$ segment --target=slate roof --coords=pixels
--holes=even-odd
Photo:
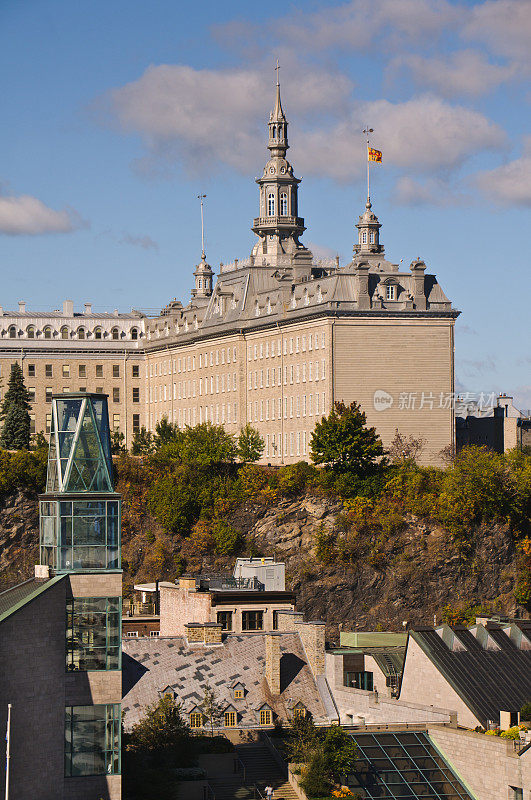
[[[255,728],[258,724],[257,709],[265,703],[282,719],[287,720],[289,704],[302,702],[317,722],[328,722],[327,716],[312,672],[306,661],[304,651],[298,633],[280,633],[281,669],[281,696],[272,697],[264,676],[265,660],[265,635],[259,633],[246,635],[228,634],[220,647],[189,646],[183,637],[152,637],[123,639],[123,691],[122,708],[126,730],[142,718],[146,706],[158,700],[163,689],[172,686],[177,700],[182,703],[184,712],[188,714],[203,698],[205,686],[209,684],[216,692],[218,702],[234,706],[238,712],[237,728]],[[239,680],[245,687],[244,699],[234,699],[232,685]]]
[[[58,576],[51,579],[37,579],[33,578],[10,588],[0,593],[0,622],[9,616],[59,580],[63,579],[64,576]]]
[[[499,722],[500,711],[519,711],[521,707],[531,696],[531,621],[522,621],[505,626],[492,622],[467,628],[463,626],[450,627],[445,625],[438,628],[419,627],[411,630],[410,635],[416,642],[484,727],[492,720]]]

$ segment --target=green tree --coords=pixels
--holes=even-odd
[[[184,764],[189,759],[181,757],[190,755],[192,738],[191,733],[181,714],[181,707],[170,694],[166,694],[156,702],[147,707],[145,716],[133,726],[127,738],[126,749],[135,752],[160,754],[166,752],[172,753],[178,763],[180,755]]]
[[[148,454],[154,451],[154,438],[152,433],[143,426],[134,433],[131,451],[133,455],[137,455]]]
[[[211,736],[213,736],[214,726],[223,718],[224,712],[224,708],[222,704],[218,702],[217,694],[213,688],[207,683],[204,688],[204,692],[203,697],[199,706],[204,716],[206,717],[211,729]]]
[[[3,421],[2,431],[0,435],[0,445],[6,449],[29,449],[30,443],[30,418],[29,414],[30,404],[29,394],[24,384],[23,371],[17,362],[12,365],[6,394],[0,408],[0,417]]]
[[[382,443],[374,428],[366,427],[366,416],[358,403],[353,402],[348,406],[341,402],[336,402],[328,417],[324,417],[316,425],[310,441],[311,459],[316,464],[323,464],[338,473],[351,472],[359,475],[368,474],[374,470],[377,462],[384,454]]]
[[[236,457],[236,444],[233,436],[227,433],[223,427],[208,422],[185,428],[182,452],[183,463],[204,466],[210,466],[227,462],[233,462]]]
[[[154,445],[157,450],[165,445],[178,441],[180,437],[179,434],[181,433],[177,425],[169,422],[167,417],[163,416],[161,420],[157,423],[155,428]]]
[[[118,455],[126,451],[125,442],[125,438],[124,434],[117,429],[116,429],[111,432],[111,451],[113,455]]]
[[[265,446],[264,440],[261,436],[259,432],[248,423],[241,430],[238,439],[237,450],[238,458],[244,463],[253,463],[259,460],[264,450]]]

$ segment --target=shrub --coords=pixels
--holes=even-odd
[[[531,721],[531,700],[524,703],[520,711],[520,718],[525,721]]]

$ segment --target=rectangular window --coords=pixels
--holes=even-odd
[[[46,364],[45,367],[45,377],[53,377],[53,365],[49,364]]]
[[[65,707],[65,777],[79,776],[120,774],[120,743],[121,709],[120,704]]]
[[[118,387],[113,387],[113,402],[115,403],[119,403],[120,401],[120,388]]]
[[[104,392],[104,390],[102,386],[98,386],[100,387],[96,387],[96,393],[99,394],[103,394]]]
[[[120,426],[120,415],[118,414],[113,414],[113,428],[114,430],[118,430]]]
[[[242,630],[246,631],[263,630],[263,611],[242,611]]]
[[[36,419],[35,414],[30,414],[30,433],[31,435],[35,434],[36,430]]]
[[[101,364],[97,364],[96,367],[96,377],[103,377],[103,365]]]
[[[135,378],[139,378],[140,376],[140,370],[139,365],[133,365],[132,368],[132,377]]]
[[[120,621],[121,597],[105,597],[103,598],[67,598],[66,603],[67,618],[66,639],[66,671],[117,670],[121,669],[121,642]]]
[[[52,399],[53,392],[53,388],[51,387],[46,387],[45,390],[45,399],[47,403],[50,403]]]
[[[260,725],[263,726],[267,725],[271,725],[272,714],[271,710],[267,709],[262,709],[260,712]]]
[[[51,427],[51,414],[46,414],[45,423],[45,431],[46,433],[50,433]]]
[[[133,433],[139,432],[140,428],[140,415],[138,414],[133,414],[132,417],[132,423]]]
[[[217,623],[222,625],[222,630],[227,631],[232,631],[232,616],[233,616],[231,611],[218,611],[217,614]]]
[[[140,389],[137,387],[133,387],[132,392],[132,402],[135,403],[139,403],[140,401]]]
[[[67,365],[63,364],[62,367],[62,376],[65,377],[70,377],[70,365]]]
[[[29,400],[32,404],[35,400],[36,391],[35,387],[28,387],[27,391],[28,391],[29,396]]]
[[[81,377],[85,378],[87,376],[86,369],[86,365],[80,365],[82,364],[78,365],[78,376]]]
[[[224,715],[224,723],[225,727],[235,727],[236,725],[236,712],[231,711],[229,712],[225,712]]]
[[[203,715],[198,712],[192,712],[190,715],[190,728],[195,729],[202,727],[203,719]]]
[[[35,368],[35,364],[28,364],[28,377],[35,377],[36,373]]]
[[[120,376],[120,366],[118,365],[113,365],[112,372],[113,378],[119,378]]]

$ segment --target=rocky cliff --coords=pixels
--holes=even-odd
[[[339,627],[401,629],[403,622],[432,624],[435,615],[439,622],[444,610],[463,609],[478,605],[505,613],[514,613],[516,607],[512,594],[516,572],[515,544],[506,525],[482,525],[469,532],[465,547],[440,525],[409,515],[399,530],[384,537],[352,533],[345,521],[342,503],[340,499],[304,495],[272,503],[243,502],[231,512],[231,522],[243,535],[242,552],[273,555],[286,562],[288,585],[297,592],[299,609],[312,619],[324,619],[329,622],[331,635],[335,639]],[[174,579],[183,566],[180,553],[186,551],[186,538],[165,534],[155,520],[146,512],[130,521],[127,502],[124,506],[124,585],[130,587],[135,580]],[[38,552],[38,510],[36,493],[20,490],[4,495],[0,501],[0,590],[31,575]],[[234,557],[207,554],[201,560],[201,571],[230,569]]]

